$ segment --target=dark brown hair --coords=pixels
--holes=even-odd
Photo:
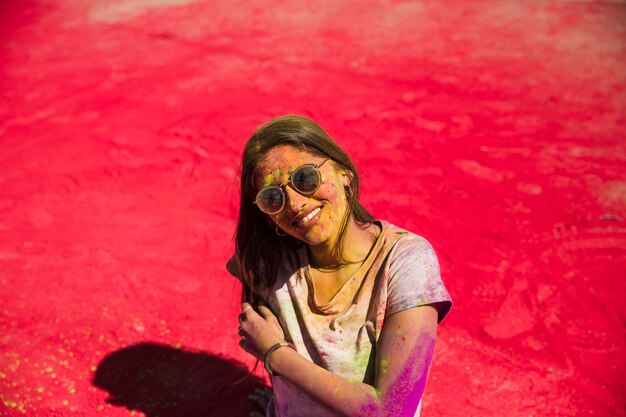
[[[359,192],[359,176],[356,166],[348,155],[321,127],[311,120],[300,116],[281,116],[258,127],[245,146],[242,157],[240,210],[236,234],[236,250],[240,265],[241,277],[243,285],[242,300],[254,305],[263,300],[264,290],[274,285],[279,265],[285,252],[301,246],[303,242],[288,235],[279,238],[275,231],[275,224],[253,204],[257,191],[254,182],[254,171],[267,152],[274,147],[288,145],[322,157],[329,157],[336,165],[347,172],[351,180],[345,190],[348,203],[348,209],[341,225],[339,237],[334,249],[342,262],[348,262],[341,252],[341,245],[350,216],[360,225],[371,223],[374,219],[358,200]]]

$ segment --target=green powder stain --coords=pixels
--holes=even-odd
[[[359,352],[359,354],[354,358],[354,362],[357,367],[361,369],[365,369],[369,361],[370,353],[370,349],[366,349]]]
[[[387,369],[389,364],[389,360],[385,359],[382,359],[380,363],[380,370],[382,374],[386,374],[387,373]]]
[[[280,178],[281,173],[280,169],[277,168],[275,171],[275,176],[279,178]]]

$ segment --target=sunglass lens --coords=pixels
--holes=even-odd
[[[268,187],[263,189],[257,194],[256,199],[257,206],[263,211],[270,214],[278,212],[282,210],[284,202],[283,194],[282,190],[278,187]]]
[[[293,173],[291,178],[291,182],[294,188],[301,193],[306,194],[311,194],[315,192],[320,187],[321,183],[321,175],[319,170],[313,166],[304,166],[298,169]]]

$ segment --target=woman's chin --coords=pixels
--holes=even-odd
[[[317,226],[312,227],[304,229],[300,228],[301,229],[294,230],[293,236],[310,246],[317,246],[325,243],[329,240],[330,234],[327,229]]]

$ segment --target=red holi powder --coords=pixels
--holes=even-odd
[[[319,6],[314,2],[247,2],[245,7],[223,7],[219,1],[0,1],[0,335],[0,385],[2,416],[129,416],[128,405],[147,415],[187,415],[188,409],[149,408],[162,391],[173,402],[194,396],[180,379],[196,378],[204,389],[215,381],[224,394],[224,403],[211,396],[215,415],[247,415],[255,407],[243,400],[251,385],[235,384],[256,362],[238,346],[239,285],[223,268],[232,251],[238,203],[236,175],[244,142],[258,124],[283,113],[313,117],[350,153],[361,171],[362,202],[375,216],[427,237],[439,256],[442,275],[457,305],[439,328],[432,371],[425,394],[423,414],[447,417],[466,415],[523,417],[529,415],[623,415],[623,300],[626,296],[625,149],[626,26],[619,6],[603,2],[454,2],[447,0],[368,2],[349,0]],[[116,394],[128,401],[105,401]]]

